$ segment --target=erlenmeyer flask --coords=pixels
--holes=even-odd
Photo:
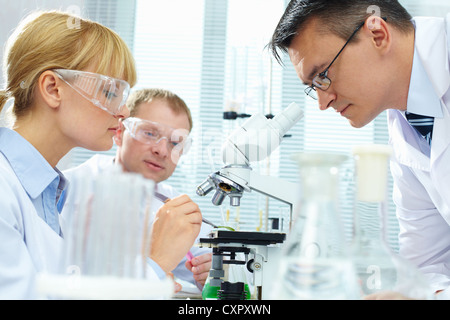
[[[338,204],[339,174],[339,167],[348,157],[340,154],[304,153],[297,156],[299,164],[301,184],[299,210],[284,247],[279,270],[274,286],[273,299],[359,299],[359,290],[356,277],[341,225]]]
[[[354,147],[356,183],[356,195],[354,209],[354,237],[352,247],[352,253],[363,296],[388,291],[397,292],[409,298],[427,299],[432,297],[432,293],[418,269],[409,262],[402,258],[393,251],[388,244],[386,238],[387,212],[387,205],[386,201],[388,180],[388,161],[392,151],[391,147],[386,145],[363,145]]]

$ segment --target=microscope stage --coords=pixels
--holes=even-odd
[[[286,234],[282,233],[253,232],[249,231],[235,231],[219,230],[215,230],[210,233],[209,238],[201,238],[199,243],[210,244],[224,244],[231,243],[251,245],[257,245],[266,246],[274,244],[283,243],[286,238]]]

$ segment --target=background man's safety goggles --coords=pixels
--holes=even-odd
[[[130,86],[126,81],[105,76],[99,74],[82,71],[62,69],[55,69],[54,72],[66,83],[87,100],[91,101],[94,105],[104,110],[113,115],[118,115],[124,107],[130,91]]]
[[[132,117],[130,117],[122,121],[125,127],[133,138],[143,143],[151,145],[158,144],[161,140],[166,139],[167,141],[167,147],[170,152],[174,150],[178,151],[181,154],[186,154],[190,147],[192,140],[187,129],[175,129],[159,123],[141,119]]]

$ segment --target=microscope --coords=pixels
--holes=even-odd
[[[295,103],[291,103],[288,107],[275,117],[269,119],[261,113],[255,114],[248,119],[228,137],[222,147],[222,155],[225,166],[218,171],[209,175],[205,181],[197,187],[197,194],[202,197],[215,190],[212,200],[213,205],[220,206],[228,195],[230,201],[230,205],[235,207],[239,206],[244,193],[254,191],[275,199],[289,205],[290,213],[289,226],[293,221],[293,213],[297,204],[299,188],[298,184],[276,177],[262,175],[252,169],[249,163],[263,160],[269,156],[280,144],[284,136],[303,116],[303,110]],[[200,245],[213,248],[213,260],[209,278],[213,286],[218,287],[224,284],[224,277],[223,264],[239,264],[246,265],[248,270],[253,274],[253,284],[256,289],[256,299],[263,299],[268,295],[271,280],[280,250],[280,247],[287,235],[280,233],[213,230],[208,238],[200,238]],[[235,259],[238,252],[245,255],[245,259],[240,261]],[[265,291],[262,290],[263,278],[265,283]],[[230,288],[227,282],[225,287]],[[228,256],[229,260],[223,259]],[[269,264],[269,259],[273,262]]]

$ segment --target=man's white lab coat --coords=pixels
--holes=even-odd
[[[399,241],[401,255],[414,262],[426,276],[435,290],[441,290],[450,287],[450,89],[450,74],[449,70],[450,50],[450,13],[446,19],[438,18],[415,18],[416,31],[415,44],[415,59],[419,59],[426,76],[418,90],[426,90],[421,94],[414,96],[414,90],[410,89],[410,95],[407,108],[409,112],[426,109],[441,110],[441,114],[435,118],[431,148],[423,142],[406,120],[403,112],[396,110],[388,110],[388,120],[391,143],[394,149],[394,156],[391,163],[391,170],[394,181],[394,201],[397,207],[400,229]],[[437,296],[450,299],[450,288]],[[412,78],[416,75],[413,67]]]

